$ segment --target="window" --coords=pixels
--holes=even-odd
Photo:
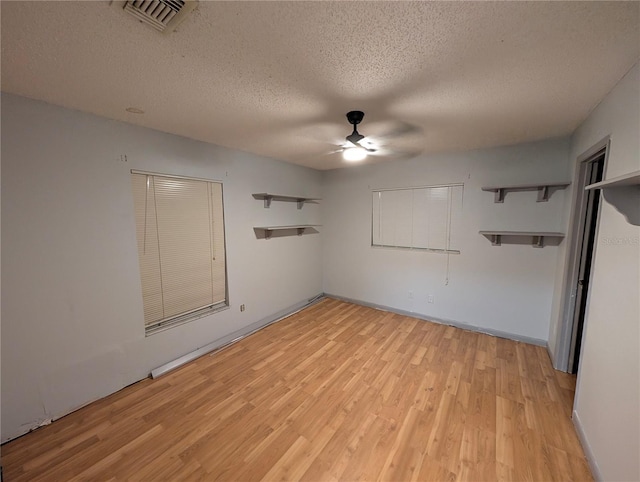
[[[146,333],[150,334],[203,315],[227,306],[226,265],[222,184],[218,182],[161,175],[132,171],[132,179],[139,263],[142,287],[145,325]]]
[[[459,253],[459,247],[462,212],[463,184],[453,184],[438,186],[413,188],[373,190],[372,221],[372,245],[376,246],[421,249],[442,252]]]

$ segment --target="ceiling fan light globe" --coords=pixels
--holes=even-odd
[[[346,148],[343,152],[343,156],[344,160],[351,162],[355,162],[364,160],[367,156],[367,151],[360,147],[352,147],[350,148]]]

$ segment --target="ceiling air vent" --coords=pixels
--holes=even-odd
[[[130,0],[125,3],[124,10],[136,17],[139,20],[162,32],[171,32],[186,16],[190,12],[195,8],[197,1],[181,0]]]

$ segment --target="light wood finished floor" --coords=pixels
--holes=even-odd
[[[575,377],[553,370],[545,349],[329,299],[324,300],[219,352],[201,358],[162,378],[140,382],[1,447],[6,481],[129,480],[306,480],[310,481],[359,480],[409,481],[591,480],[590,472],[570,419]]]

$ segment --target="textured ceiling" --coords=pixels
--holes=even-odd
[[[640,56],[640,2],[204,2],[170,35],[162,35],[123,12],[120,2],[1,2],[2,64],[2,90],[123,121],[321,169],[346,166],[339,153],[329,154],[351,132],[344,113],[355,108],[366,112],[359,130],[388,148],[365,162],[389,161],[421,152],[452,151],[515,143],[570,134]],[[144,115],[124,111],[129,106],[145,110]]]

